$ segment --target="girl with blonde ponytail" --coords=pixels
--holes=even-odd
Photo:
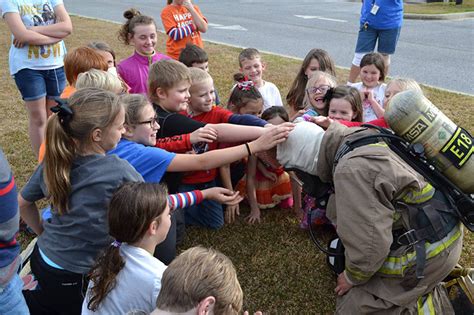
[[[125,116],[123,105],[115,94],[96,88],[79,89],[66,103],[60,102],[52,110],[55,114],[49,119],[46,129],[46,135],[48,142],[43,163],[38,166],[19,196],[20,212],[23,219],[39,236],[37,243],[31,257],[32,272],[39,284],[39,289],[24,292],[27,303],[32,313],[47,313],[80,314],[84,294],[87,287],[86,275],[90,270],[98,253],[111,242],[107,225],[107,208],[109,200],[116,189],[125,182],[143,181],[142,177],[125,161],[114,155],[104,154],[116,146],[122,135]],[[44,198],[50,202],[52,210],[52,217],[46,221],[41,222],[36,202]]]

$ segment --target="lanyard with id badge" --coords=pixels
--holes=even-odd
[[[375,0],[373,0],[372,3],[372,7],[370,11],[370,12],[372,15],[376,15],[380,7],[375,3]],[[366,21],[363,25],[364,30],[367,30],[369,23]]]
[[[380,7],[375,3],[375,0],[372,3],[372,7],[370,12],[372,15],[376,15]]]

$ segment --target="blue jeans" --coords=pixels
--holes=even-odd
[[[184,209],[185,213],[185,221],[186,225],[195,225],[207,228],[216,229],[221,228],[224,224],[224,218],[223,209],[221,204],[215,201],[209,200],[205,200],[198,205],[191,206]],[[199,184],[183,184],[178,188],[179,192],[185,192],[195,190],[201,190],[209,188],[216,187],[214,179],[213,181],[205,183]]]
[[[22,293],[23,283],[18,274],[15,274],[8,284],[4,288],[0,288],[0,314],[7,315],[19,315],[30,314],[25,300]]]
[[[375,51],[376,42],[377,44],[377,52],[384,54],[390,55],[394,53],[398,40],[400,33],[401,28],[382,30],[375,29],[368,25],[368,27],[361,26],[359,31],[358,38],[355,51],[357,53],[367,53]]]
[[[48,70],[43,70],[23,69],[17,72],[14,77],[17,87],[21,94],[24,101],[32,101],[40,99],[44,97],[51,98],[59,97],[64,89],[66,82],[64,67],[60,67],[60,68]]]

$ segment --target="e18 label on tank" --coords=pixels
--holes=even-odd
[[[451,161],[456,168],[460,169],[470,158],[474,151],[473,140],[470,134],[465,130],[459,127],[458,127],[452,137],[448,141],[442,149],[441,152],[447,159]]]

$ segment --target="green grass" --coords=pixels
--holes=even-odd
[[[451,1],[446,3],[442,2],[424,3],[410,4],[406,3],[404,6],[404,13],[423,14],[440,14],[455,13],[470,12],[474,11],[474,0],[463,0],[463,4],[459,5],[455,5],[455,1]]]
[[[230,257],[236,266],[245,295],[244,308],[253,311],[259,309],[271,314],[288,314],[329,313],[333,311],[335,303],[334,289],[335,280],[326,265],[324,256],[314,247],[306,232],[299,229],[294,214],[278,209],[263,211],[263,223],[256,225],[247,225],[242,219],[249,212],[245,207],[240,218],[235,225],[226,226],[217,232],[195,228],[188,229],[188,236],[181,249],[199,244],[216,248]],[[21,188],[31,174],[36,164],[30,148],[27,132],[27,117],[22,101],[13,81],[8,74],[8,60],[9,32],[5,25],[0,23],[0,34],[1,44],[0,73],[4,79],[0,93],[0,110],[2,117],[0,144],[12,165],[18,185]],[[119,27],[115,24],[81,18],[73,17],[74,34],[65,41],[68,48],[86,44],[93,40],[102,40],[108,42],[116,51],[118,61],[131,54],[133,48],[125,46],[117,41],[116,33]],[[239,49],[214,44],[206,43],[206,49],[210,57],[210,70],[222,98],[225,103],[232,83],[232,74],[239,69],[237,59]],[[472,133],[474,129],[473,105],[474,97],[451,93],[431,88],[424,88],[425,93],[440,109],[456,123],[463,126]],[[279,86],[282,96],[286,95],[289,87],[302,61],[269,55],[263,55],[268,65],[265,78]],[[474,248],[474,238],[472,233],[468,233],[465,238],[463,255],[461,262],[464,266],[473,266],[472,248]],[[341,83],[346,82],[348,74],[346,70],[338,69],[338,77]],[[165,37],[159,33],[157,50],[164,51]],[[26,243],[31,238],[23,234],[20,239]]]

